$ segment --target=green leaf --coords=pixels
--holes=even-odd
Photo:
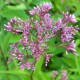
[[[12,35],[11,33],[8,33],[4,31],[1,31],[0,36],[0,44],[4,53],[6,53],[7,47],[8,47],[9,41]],[[6,49],[5,47],[6,45]]]
[[[2,14],[2,16],[7,18],[8,19],[13,18],[15,16],[25,20],[29,18],[29,17],[24,10],[16,9],[17,8],[13,9],[12,9],[9,7],[5,7],[1,14]]]
[[[39,60],[37,62],[35,68],[33,75],[36,76],[41,70],[41,69],[43,62],[44,59],[42,55]]]
[[[25,10],[26,8],[27,7],[23,4],[21,4],[14,6],[10,6],[10,5],[6,7],[13,10],[17,10],[15,9],[20,10]]]

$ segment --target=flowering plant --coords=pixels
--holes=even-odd
[[[38,59],[39,61],[41,55],[42,56],[44,57],[45,65],[46,67],[49,61],[51,56],[56,53],[53,53],[53,54],[47,53],[48,48],[48,44],[47,43],[50,38],[55,38],[55,37],[59,39],[60,41],[60,43],[56,46],[58,46],[65,49],[67,55],[70,50],[73,54],[77,55],[79,54],[76,54],[75,45],[73,37],[78,30],[78,26],[71,26],[73,25],[68,26],[69,23],[75,23],[77,22],[74,15],[72,14],[68,15],[70,14],[68,12],[64,13],[63,11],[63,17],[58,19],[56,22],[52,19],[50,13],[49,15],[49,11],[52,7],[52,4],[47,2],[43,2],[45,3],[40,4],[40,6],[38,6],[34,7],[34,9],[30,11],[29,12],[31,16],[32,17],[28,20],[26,20],[24,21],[19,18],[14,17],[13,19],[9,19],[11,20],[6,24],[8,25],[5,25],[7,31],[10,32],[14,33],[15,35],[20,34],[21,37],[20,40],[14,43],[10,46],[10,51],[9,51],[11,55],[15,58],[19,60],[18,66],[19,64],[20,68],[21,69],[25,69],[25,68],[29,69],[33,69],[33,70],[35,69],[35,65]],[[20,46],[21,44],[23,51],[19,50],[18,48],[19,44]]]

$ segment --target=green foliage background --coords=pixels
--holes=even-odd
[[[33,74],[31,70],[23,70],[25,71],[20,70],[16,60],[12,58],[10,63],[8,65],[7,62],[9,57],[11,57],[12,56],[8,53],[9,49],[9,45],[18,40],[19,39],[19,35],[15,35],[10,33],[6,31],[4,31],[4,24],[6,24],[9,20],[9,19],[14,17],[15,16],[16,16],[24,20],[29,19],[29,15],[30,16],[28,11],[32,9],[36,5],[38,5],[43,2],[51,2],[53,5],[53,7],[50,12],[52,16],[52,18],[56,21],[59,17],[63,16],[61,14],[63,11],[66,12],[68,11],[70,13],[75,14],[76,18],[78,22],[75,24],[79,26],[80,29],[80,1],[80,0],[0,0],[0,80],[50,80],[54,80],[51,76],[52,71],[55,70],[59,71],[60,72],[62,70],[67,70],[68,75],[67,73],[68,80],[80,80],[80,30],[79,31],[75,37],[76,49],[79,56],[77,57],[73,55],[70,53],[67,55],[65,55],[65,51],[62,49],[54,47],[50,44],[54,44],[59,41],[58,40],[51,38],[48,44],[49,46],[49,52],[55,54],[51,59],[47,67],[44,66],[44,61],[42,57],[41,57],[39,61],[37,62],[35,72],[34,70]],[[34,79],[31,79],[31,74],[33,78]],[[59,80],[59,75],[58,78],[56,80]],[[75,25],[74,23],[73,25]]]

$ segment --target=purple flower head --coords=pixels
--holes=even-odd
[[[74,36],[76,31],[77,33],[77,25],[76,27],[68,26],[70,27],[66,27],[62,29],[61,34],[61,38],[62,42],[70,42],[73,37],[73,34]]]
[[[34,22],[34,27],[37,28],[41,25],[38,23],[38,20]]]
[[[44,3],[40,4],[40,8],[39,8],[41,12],[45,12],[44,13],[49,11],[52,7],[52,4],[47,2],[42,2]]]
[[[66,46],[66,52],[67,50],[66,55],[68,51],[70,51],[77,56],[79,55],[77,53],[76,55],[75,45],[74,40]]]
[[[72,22],[74,23],[77,22],[75,18],[74,14],[70,14],[70,16],[68,12],[64,13],[63,11],[63,16],[64,16],[62,21],[65,23]]]
[[[28,70],[31,69],[33,63],[32,62],[28,62],[24,63],[25,62],[19,62],[19,64],[17,65],[19,65],[21,70],[24,70],[26,67]]]
[[[40,44],[31,42],[28,48],[32,50],[33,54],[33,57],[37,59],[39,59],[39,58],[43,51],[42,46],[41,48]]]
[[[67,74],[66,70],[62,70],[61,72],[62,76],[61,74],[60,78],[57,79],[61,80],[67,80]],[[58,71],[53,71],[52,73],[52,77],[55,78],[59,75]]]
[[[37,11],[37,7],[34,7],[34,9],[28,12],[32,15],[35,15]]]
[[[58,31],[63,27],[62,19],[60,17],[58,20],[54,25],[53,32],[54,34]]]
[[[73,27],[72,26],[70,27],[65,27],[62,31],[61,38],[63,43],[64,42],[69,42],[71,40],[73,33]]]
[[[11,18],[10,21],[6,24],[8,25],[5,25],[7,31],[12,32],[16,34],[20,32],[22,32],[22,28],[21,24],[22,20],[18,18],[18,20],[15,16],[12,20]]]
[[[50,14],[45,14],[44,16],[44,20],[45,28],[49,30],[52,29],[52,24],[53,22],[51,18],[50,20]]]
[[[74,23],[77,22],[74,15],[75,14],[69,16],[69,20]]]
[[[51,56],[52,58],[53,54],[45,54],[45,65],[46,67],[49,61]]]
[[[59,80],[67,80],[67,72],[64,70],[63,69],[61,79]]]
[[[22,34],[23,39],[20,39],[19,42],[21,42],[24,47],[25,48],[26,48],[26,44],[28,44],[29,40],[28,35],[29,35],[28,31],[24,30]]]
[[[21,51],[20,52],[17,48],[17,46],[15,42],[11,47],[10,52],[11,53],[13,57],[17,58],[19,60],[23,60],[24,56]]]
[[[44,3],[40,4],[40,6],[34,7],[34,9],[30,11],[29,11],[31,15],[35,15],[37,12],[39,16],[44,16],[44,14],[45,14],[52,8],[52,4],[47,2],[42,2]]]
[[[58,71],[53,71],[52,73],[52,77],[55,78],[57,77],[58,73]]]

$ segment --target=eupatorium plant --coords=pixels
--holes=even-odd
[[[51,56],[54,56],[52,55],[56,53],[51,54],[46,52],[46,51],[48,48],[47,41],[51,38],[55,38],[55,37],[60,39],[60,44],[57,46],[64,48],[67,54],[70,50],[73,54],[77,55],[79,54],[76,54],[75,45],[73,38],[73,37],[78,30],[78,26],[74,26],[70,25],[68,26],[69,23],[75,23],[77,22],[74,15],[72,14],[68,15],[70,14],[68,12],[64,13],[63,12],[63,17],[58,19],[56,22],[52,19],[50,13],[49,15],[49,11],[52,7],[52,4],[47,2],[43,2],[45,3],[40,4],[40,6],[38,6],[34,7],[34,9],[30,11],[29,12],[31,16],[31,18],[27,20],[24,21],[19,18],[13,17],[15,18],[10,19],[10,20],[5,26],[7,31],[10,32],[11,32],[17,35],[18,34],[20,34],[21,37],[20,40],[14,43],[10,46],[10,54],[15,58],[19,60],[19,64],[17,65],[19,65],[21,69],[26,69],[24,68],[30,69],[34,69],[35,67],[35,65],[37,61],[40,57],[41,56],[43,56],[45,61],[45,65],[46,67],[49,61]],[[20,46],[18,45],[22,45],[22,47],[23,51],[20,51],[18,47]]]

